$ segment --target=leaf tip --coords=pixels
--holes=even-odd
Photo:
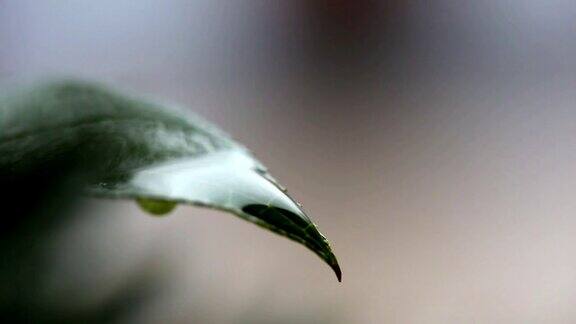
[[[334,271],[339,282],[342,282],[342,274],[341,269],[338,263],[337,262],[333,262],[335,263],[330,264],[330,266],[333,270]]]

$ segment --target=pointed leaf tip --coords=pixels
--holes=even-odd
[[[339,282],[342,282],[342,273],[340,267],[337,262],[333,264],[332,263],[331,267],[335,273],[337,278]]]
[[[260,204],[251,204],[247,205],[242,208],[243,212],[258,219],[257,224],[286,237],[303,244],[315,253],[325,262],[330,266],[335,273],[339,281],[341,281],[342,274],[336,258],[327,240],[318,230],[316,226],[306,215],[297,204],[288,198],[286,208],[290,208],[291,210],[270,205]]]
[[[323,256],[323,258],[331,268],[335,274],[339,282],[342,282],[342,272],[338,262],[329,245],[327,245],[328,247],[328,255],[325,259]]]

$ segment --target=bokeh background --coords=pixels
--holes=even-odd
[[[331,241],[344,271],[343,283],[339,284],[327,266],[305,248],[224,213],[182,206],[168,218],[149,218],[131,202],[90,201],[88,210],[77,217],[46,246],[53,264],[37,272],[46,279],[47,300],[80,308],[102,303],[135,276],[157,282],[153,292],[125,321],[137,323],[572,323],[576,321],[576,84],[576,2],[568,0],[401,1],[333,0],[260,1],[256,0],[121,1],[0,0],[0,83],[7,84],[56,75],[100,80],[179,103],[215,122],[253,150],[304,207]]]

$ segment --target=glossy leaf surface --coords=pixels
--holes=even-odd
[[[97,197],[135,199],[143,209],[156,215],[169,213],[177,203],[189,204],[223,210],[305,245],[331,266],[340,281],[340,269],[328,242],[298,204],[290,198],[249,151],[209,123],[191,114],[163,104],[118,93],[96,84],[74,81],[58,81],[20,90],[0,98],[0,166],[3,175],[15,176],[39,169],[46,163],[65,157],[83,176],[86,192]]]

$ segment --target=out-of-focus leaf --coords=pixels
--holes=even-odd
[[[72,161],[77,174],[81,174],[87,193],[100,197],[132,199],[137,200],[142,208],[153,214],[164,214],[170,211],[177,202],[223,210],[303,244],[318,255],[331,266],[340,281],[341,274],[338,264],[328,242],[302,210],[271,177],[263,166],[247,150],[224,133],[200,118],[160,103],[117,93],[98,85],[77,81],[58,81],[20,90],[0,99],[0,168],[2,177],[26,176],[48,164],[61,160]]]

